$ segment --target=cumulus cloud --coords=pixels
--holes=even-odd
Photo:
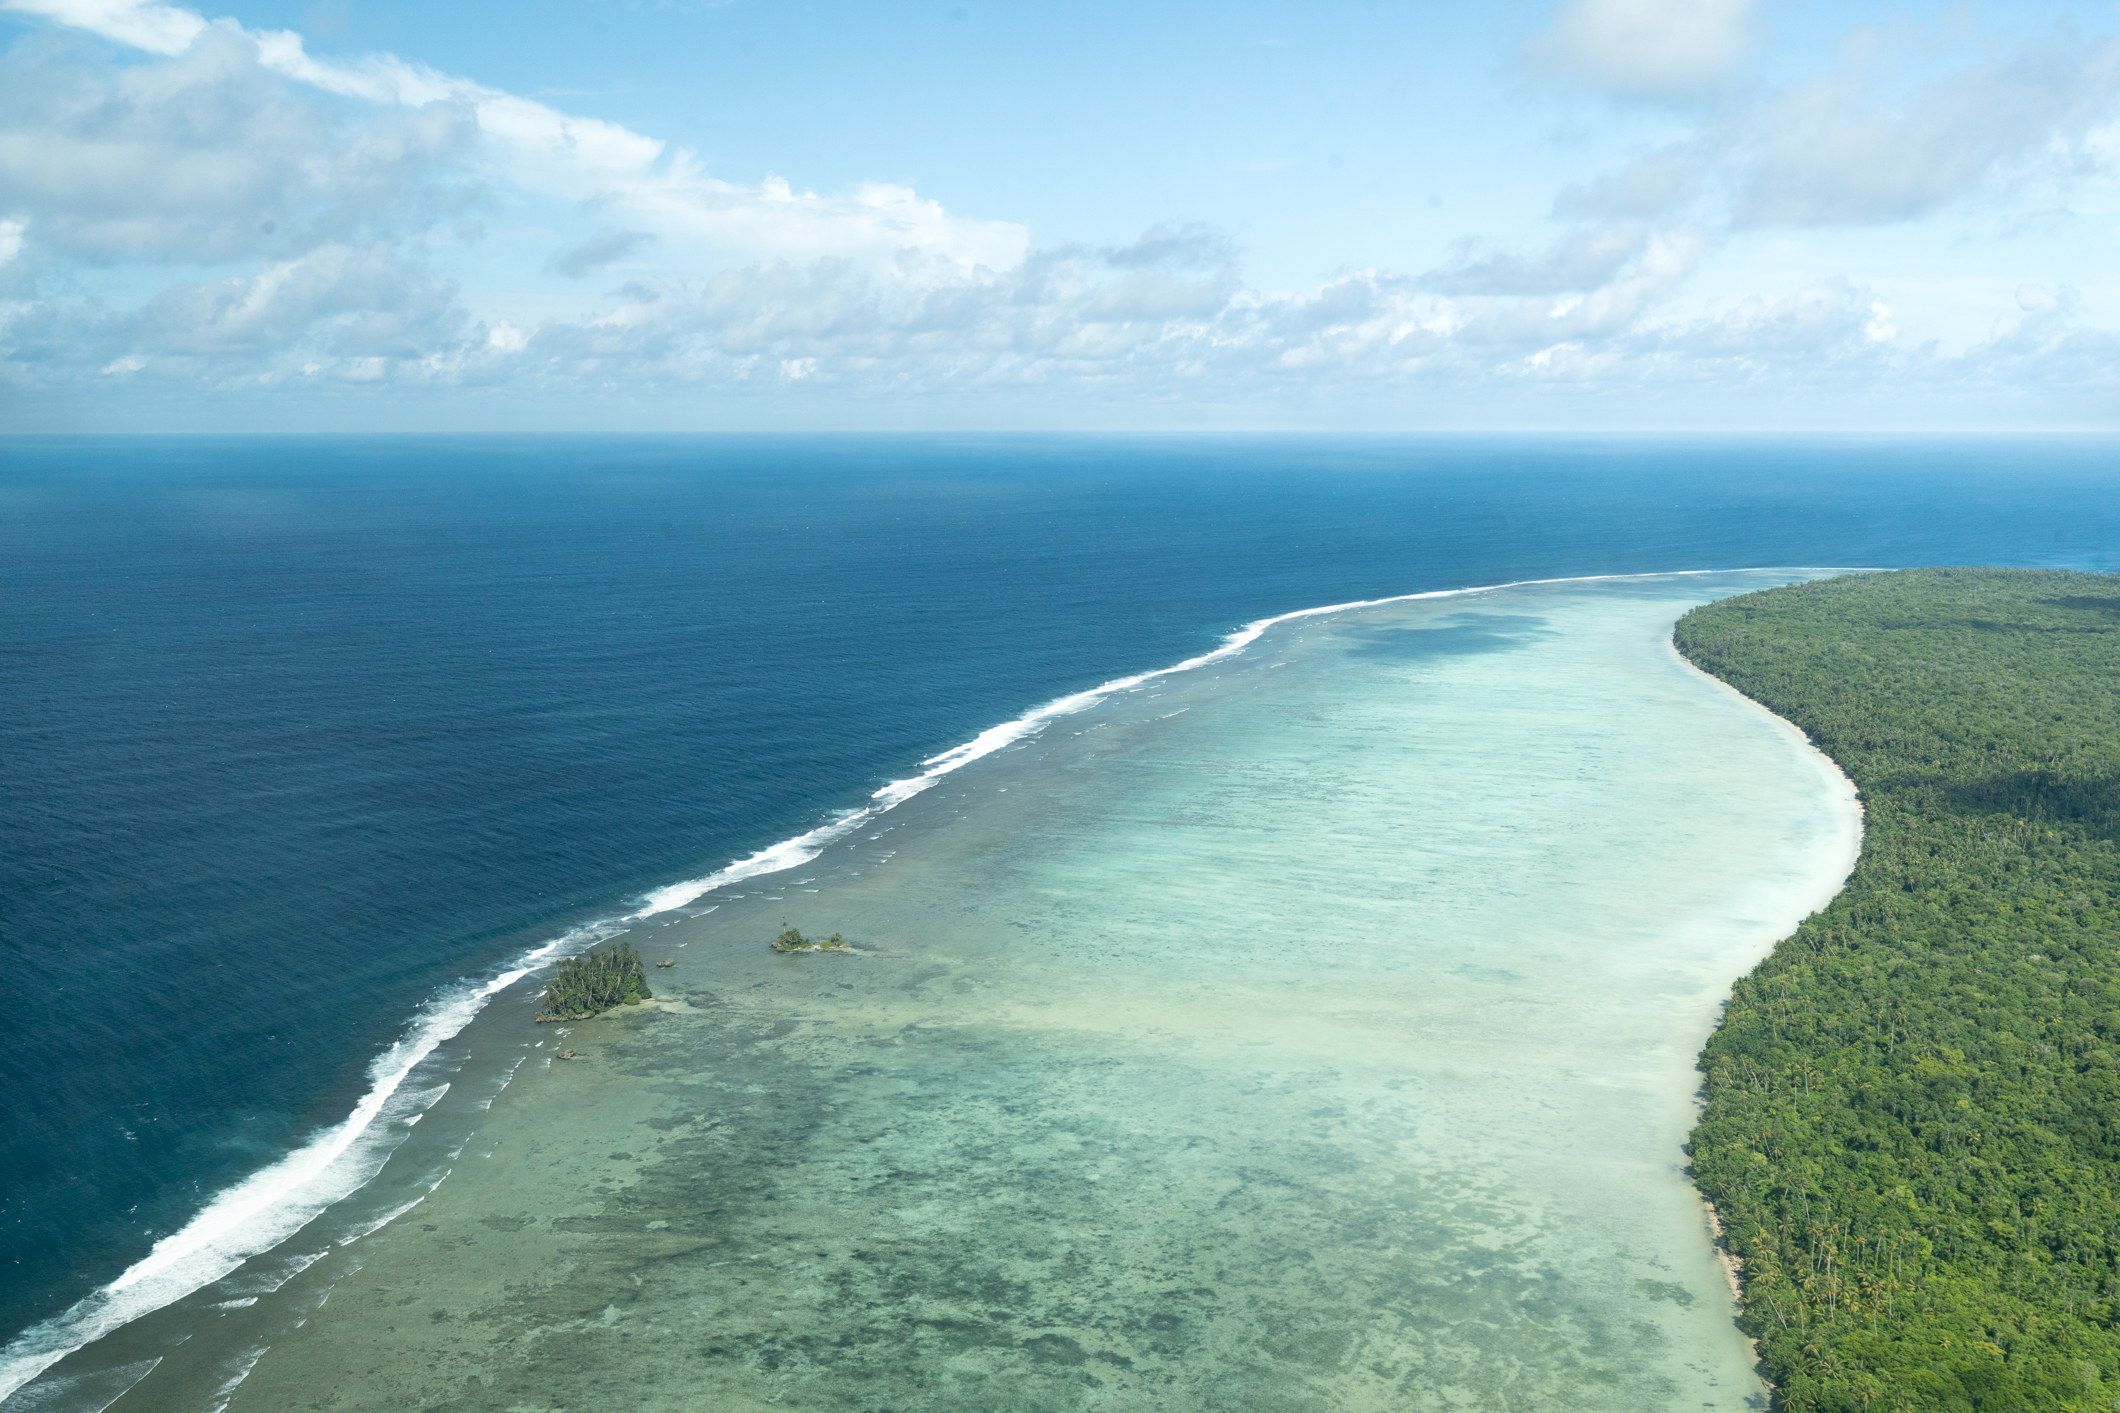
[[[1832,225],[1879,224],[1915,219],[2044,158],[2062,157],[2081,146],[2120,95],[2120,42],[2085,43],[2059,35],[1992,63],[1929,80],[1896,103],[1879,100],[1869,75],[1850,70],[1783,94],[1759,115],[1757,141],[1739,178],[1735,218],[1740,225]]]
[[[1553,214],[1561,218],[1604,220],[1647,219],[1662,216],[1686,206],[1703,193],[1709,155],[1692,143],[1672,143],[1587,182],[1566,185],[1554,200]]]
[[[38,248],[89,265],[129,262],[207,264],[296,253],[324,242],[362,241],[419,230],[478,205],[483,188],[464,166],[476,131],[469,112],[450,102],[373,114],[286,84],[259,64],[256,47],[238,35],[207,29],[179,57],[163,63],[119,66],[92,62],[79,41],[52,34],[34,36],[0,58],[0,212],[32,227]]]
[[[348,386],[685,396],[706,389],[924,392],[1070,386],[1176,399],[1198,388],[1225,402],[1277,387],[1389,389],[1405,384],[1974,376],[1969,367],[2061,368],[2090,385],[2113,341],[2084,328],[2072,293],[2026,284],[1975,354],[1953,364],[1900,338],[1886,301],[1860,282],[1829,276],[1702,310],[1684,292],[1701,263],[1747,227],[1905,220],[2045,162],[2089,161],[2113,95],[2113,47],[2052,43],[1897,92],[1860,66],[1776,95],[1727,88],[1690,134],[1559,192],[1552,214],[1576,225],[1530,248],[1468,240],[1423,274],[1351,269],[1303,289],[1247,287],[1230,234],[1199,222],[1158,224],[1125,244],[1034,249],[1021,225],[964,218],[904,187],[877,183],[822,197],[775,177],[732,184],[657,140],[383,55],[335,63],[309,56],[300,38],[126,0],[0,0],[157,57],[114,61],[104,43],[47,30],[0,57],[0,378],[17,389],[156,384],[196,391]],[[1751,11],[1736,0],[1575,0],[1541,51],[1556,69],[1624,98],[1693,99],[1733,76],[1750,42]],[[584,228],[542,237],[546,275],[573,280],[620,266],[616,281],[565,293],[575,313],[538,318],[468,303],[435,247],[528,194]],[[92,293],[98,271],[149,268],[168,286],[125,307]]]
[[[2016,309],[1997,316],[1986,338],[1967,350],[1961,361],[1964,381],[1987,391],[2021,397],[2026,390],[2084,392],[2106,407],[2120,391],[2120,336],[2082,322],[2080,294],[2073,288],[2027,284],[2016,290]]]
[[[1442,346],[1449,328],[1438,302],[1395,277],[1372,272],[1345,275],[1305,294],[1268,297],[1176,271],[1128,271],[1116,280],[1100,278],[1094,252],[1035,254],[1012,271],[920,283],[886,277],[849,262],[759,266],[724,273],[696,292],[639,286],[624,292],[611,314],[584,324],[546,326],[533,337],[528,352],[552,360],[547,366],[625,363],[665,380],[779,378],[798,368],[804,380],[825,385],[867,380],[879,367],[907,387],[1035,385],[1063,378],[1168,383],[1212,372],[1233,377],[1328,366],[1373,375]]]
[[[177,7],[134,0],[8,0],[5,8],[36,15],[111,38],[117,42],[155,54],[173,56],[186,50],[209,26],[199,14]]]
[[[1814,361],[1889,342],[1897,334],[1890,322],[1890,310],[1876,293],[1840,277],[1817,282],[1772,300],[1752,295],[1725,309],[1655,333],[1654,340],[1661,351],[1689,354],[1706,360],[1735,359],[1748,363]]]
[[[451,283],[386,248],[326,246],[294,260],[274,263],[256,275],[178,283],[130,311],[111,311],[95,303],[32,302],[18,306],[0,321],[0,357],[23,367],[34,382],[84,373],[152,369],[158,376],[196,379],[205,387],[237,385],[292,368],[417,361],[458,343],[468,322]]]
[[[1062,387],[1134,399],[1266,402],[1292,390],[1390,398],[1394,389],[1490,388],[1516,381],[1585,387],[1687,385],[1850,391],[2026,382],[2112,391],[2120,356],[2112,337],[2082,325],[2070,295],[2027,286],[1982,345],[1955,359],[1897,338],[1891,310],[1874,290],[1836,278],[1694,314],[1673,313],[1672,299],[1710,243],[1697,232],[1656,232],[1610,282],[1586,292],[1541,296],[1445,295],[1385,270],[1348,271],[1302,291],[1261,293],[1214,271],[1113,270],[1096,251],[1036,252],[1006,272],[939,262],[909,272],[846,259],[743,265],[697,283],[638,279],[609,294],[589,317],[551,318],[526,327],[472,318],[449,282],[383,248],[330,248],[247,277],[182,283],[130,313],[46,300],[0,307],[0,379],[21,391],[118,382],[183,389],[186,397],[257,390],[450,389],[548,400],[622,386],[631,406],[728,392],[748,397],[1043,396]]]
[[[326,62],[309,54],[300,35],[287,31],[248,31],[229,19],[209,22],[193,12],[165,5],[124,0],[0,0],[0,8],[39,14],[109,40],[166,56],[187,56],[216,37],[248,54],[254,66],[318,92],[381,107],[431,111],[438,105],[467,115],[478,138],[479,155],[492,178],[543,195],[598,204],[655,233],[742,254],[773,253],[801,258],[836,255],[889,260],[900,250],[916,249],[967,265],[1006,266],[1022,257],[1029,235],[1016,223],[962,219],[901,186],[868,183],[846,196],[821,196],[772,177],[755,184],[733,183],[707,175],[692,155],[610,122],[570,115],[538,102],[383,54],[348,63]]]
[[[328,64],[309,57],[298,34],[275,32],[253,36],[266,65],[317,88],[382,104],[422,106],[446,100],[469,105],[501,175],[523,189],[627,213],[655,233],[740,253],[889,259],[901,250],[917,250],[969,265],[1012,265],[1028,246],[1028,232],[1018,223],[964,219],[894,183],[864,183],[847,197],[797,191],[776,175],[748,185],[710,177],[691,154],[611,123],[566,114],[543,104],[381,54],[352,64]]]
[[[1230,270],[1187,268],[1184,260],[1113,266],[1105,250],[1038,251],[1004,272],[911,253],[889,269],[846,258],[748,264],[694,283],[665,278],[630,281],[587,318],[551,319],[527,329],[470,319],[449,283],[380,249],[331,248],[251,277],[183,284],[129,315],[45,302],[0,317],[0,356],[23,382],[62,380],[116,367],[137,378],[182,374],[227,387],[351,376],[413,384],[588,388],[620,379],[634,391],[789,384],[895,390],[1046,386],[1058,381],[1148,389],[1321,377],[1375,383],[1419,375],[1457,376],[1518,362],[1560,344],[1614,340],[1671,295],[1707,246],[1695,232],[1648,233],[1612,279],[1587,291],[1554,296],[1446,295],[1390,271],[1349,271],[1310,289],[1273,295],[1244,287]]]
[[[1201,222],[1154,225],[1138,239],[1123,246],[1106,247],[1099,253],[1106,264],[1119,269],[1168,268],[1202,270],[1235,266],[1239,252],[1227,233]]]
[[[2005,50],[1993,45],[1984,61],[1912,82],[1905,75],[1906,46],[1860,32],[1833,73],[1719,107],[1695,133],[1558,192],[1551,213],[1558,218],[1611,223],[1670,220],[1676,213],[1704,208],[1729,228],[1871,226],[1919,220],[1959,201],[2004,193],[2022,183],[2114,168],[2110,118],[2120,94],[2120,41],[2086,42],[2065,33]]]
[[[1682,101],[1698,98],[1727,79],[1754,41],[1750,0],[1570,0],[1550,30],[1533,45],[1532,59],[1543,70],[1624,99]]]
[[[622,259],[657,240],[653,233],[630,230],[605,230],[553,256],[545,266],[546,271],[572,279],[577,279]]]
[[[1653,232],[1640,224],[1579,229],[1568,233],[1544,251],[1533,254],[1505,251],[1488,251],[1471,242],[1461,242],[1451,263],[1421,276],[1422,287],[1447,294],[1478,295],[1543,295],[1588,290],[1607,284],[1648,246]]]
[[[417,359],[453,339],[466,321],[453,284],[384,247],[354,248],[327,246],[294,260],[273,264],[258,275],[172,286],[116,324],[129,354],[191,356],[227,353],[273,356],[296,350],[344,358]]]

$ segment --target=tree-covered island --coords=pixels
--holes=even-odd
[[[649,990],[642,958],[629,944],[621,942],[608,949],[585,953],[562,961],[549,981],[537,1019],[540,1023],[587,1019],[614,1007],[655,999]]]
[[[775,951],[786,953],[810,951],[850,951],[850,943],[837,932],[824,939],[807,938],[797,929],[791,926],[786,928],[770,944]]]
[[[1866,812],[1864,848],[1846,889],[1739,984],[1701,1060],[1707,1104],[1689,1149],[1694,1172],[1743,1264],[1743,1325],[1757,1340],[1781,1407],[1803,1410],[2111,1410],[2120,1407],[2120,681],[2120,578],[2053,571],[1958,569],[1848,576],[1724,600],[1683,617],[1674,640],[1689,659],[1802,728],[1858,785]]]

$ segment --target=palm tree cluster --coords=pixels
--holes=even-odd
[[[543,1008],[536,1017],[539,1022],[587,1019],[614,1006],[636,1004],[651,997],[641,956],[627,943],[619,943],[605,950],[578,955],[562,962],[546,987]]]

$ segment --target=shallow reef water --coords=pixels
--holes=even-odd
[[[798,869],[729,886],[631,930],[663,1001],[566,1027],[533,1025],[534,982],[501,998],[446,1057],[452,1085],[360,1198],[384,1225],[331,1241],[310,1233],[54,1372],[54,1380],[146,1366],[141,1402],[234,1409],[1471,1410],[1741,1409],[1765,1404],[1682,1152],[1697,1081],[1691,1065],[1731,981],[1841,885],[1860,830],[1852,790],[1794,731],[1676,657],[1668,626],[1689,605],[1802,575],[1759,571],[1531,584],[1284,621],[1236,657],[1120,692],[952,775]],[[851,938],[850,953],[777,955],[765,945],[784,925]]]

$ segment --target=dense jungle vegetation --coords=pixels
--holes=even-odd
[[[562,961],[547,985],[538,1022],[587,1019],[614,1006],[635,1004],[652,998],[641,956],[626,942],[601,951],[588,952]]]
[[[2120,1410],[2120,852],[2120,578],[2064,572],[1954,569],[1851,576],[1735,598],[1694,610],[1677,625],[1676,643],[1691,660],[1799,726],[1858,784],[1866,812],[1865,845],[1847,888],[1736,987],[1723,1024],[1701,1056],[1708,1102],[1690,1148],[1693,1169],[1743,1263],[1743,1314],[1785,1408],[1800,1410]]]

